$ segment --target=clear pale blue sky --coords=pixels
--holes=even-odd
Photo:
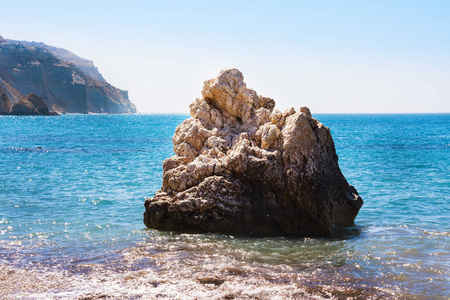
[[[141,112],[188,112],[188,104],[199,96],[204,81],[218,74],[220,69],[235,67],[243,72],[248,86],[263,95],[274,98],[280,111],[290,107],[308,106],[313,113],[343,113],[450,112],[450,1],[319,1],[86,1],[0,1],[0,36],[11,39],[37,41],[68,49],[80,56],[93,60],[107,81],[120,88],[129,90],[130,98]]]

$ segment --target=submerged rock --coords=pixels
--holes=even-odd
[[[329,129],[312,117],[308,108],[302,107],[298,113],[293,107],[283,113],[275,109],[274,99],[260,96],[254,91],[247,88],[241,72],[236,69],[222,70],[218,77],[204,82],[201,99],[196,99],[190,106],[191,117],[177,127],[173,139],[175,155],[165,160],[163,164],[163,185],[154,197],[145,201],[144,223],[148,227],[167,230],[190,231],[202,231],[238,234],[314,236],[330,236],[336,228],[351,225],[363,203],[355,188],[348,184],[340,170],[333,140]]]

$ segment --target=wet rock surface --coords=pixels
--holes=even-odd
[[[245,86],[242,73],[236,69],[222,70],[217,78],[205,81],[201,98],[195,100],[190,106],[191,117],[177,127],[173,139],[175,156],[166,159],[163,164],[163,185],[154,197],[145,201],[144,223],[148,227],[160,229],[194,232],[203,231],[237,234],[312,236],[329,236],[338,228],[352,225],[357,214],[363,203],[355,188],[348,184],[340,170],[333,140],[329,129],[312,117],[308,108],[302,107],[299,112],[292,108],[282,112],[274,110],[275,104],[273,99],[261,96]]]

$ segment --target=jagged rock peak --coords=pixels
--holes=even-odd
[[[5,39],[4,39],[1,35],[0,38],[0,44],[8,41]]]
[[[363,202],[355,188],[349,185],[339,169],[337,156],[329,129],[313,118],[307,107],[302,107],[298,112],[292,107],[283,113],[274,109],[276,103],[273,99],[261,96],[246,86],[242,73],[236,69],[221,70],[216,78],[205,81],[201,98],[196,99],[190,106],[191,117],[177,127],[173,139],[175,156],[165,160],[163,164],[163,185],[153,198],[145,200],[144,223],[149,227],[172,230],[191,231],[204,231],[239,234],[288,235],[310,235],[329,236],[339,227],[352,225]]]

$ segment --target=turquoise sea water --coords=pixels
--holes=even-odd
[[[22,117],[0,116],[0,274],[0,297],[13,299],[82,298],[106,297],[139,299],[250,298],[270,299],[277,298],[378,298],[444,299],[450,296],[450,114],[427,115],[313,115],[330,128],[335,142],[341,168],[349,183],[355,186],[365,202],[356,220],[356,226],[345,230],[333,239],[239,237],[211,234],[184,234],[146,229],[142,221],[143,202],[161,187],[162,161],[173,154],[171,139],[176,126],[189,116],[185,115],[66,115],[59,117]]]

